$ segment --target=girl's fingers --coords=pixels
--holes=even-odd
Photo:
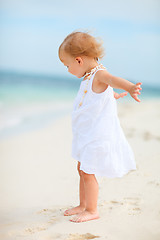
[[[134,88],[141,90],[142,90],[142,88],[138,86],[137,86]]]
[[[139,96],[141,94],[140,90],[142,90],[141,86],[139,86],[143,83],[139,82],[138,83],[137,82],[133,92],[133,95],[132,95],[134,99],[138,102],[142,101],[138,98],[138,94]]]
[[[141,94],[139,91],[135,91],[134,94]]]
[[[122,98],[127,95],[127,92],[125,92],[118,94],[119,93],[114,94],[114,97],[117,99]]]
[[[140,102],[140,99],[136,98],[134,98],[136,101]]]
[[[123,96],[121,97],[128,95],[125,93],[121,93],[120,96]]]
[[[127,95],[127,92],[123,92],[125,93],[121,93],[121,95]]]
[[[137,94],[133,94],[133,98],[137,101],[140,102],[140,99],[138,99]]]
[[[140,82],[138,83],[135,84],[137,85],[142,85],[142,83]]]
[[[137,89],[138,89],[142,90],[141,85],[141,83],[137,83],[135,87]]]

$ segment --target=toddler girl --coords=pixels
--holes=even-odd
[[[134,84],[122,78],[113,76],[107,71],[103,65],[98,63],[99,58],[103,57],[104,53],[101,42],[100,44],[96,38],[85,32],[73,32],[66,37],[59,48],[59,57],[63,64],[67,67],[69,72],[79,78],[84,78],[81,82],[79,90],[73,105],[72,118],[72,130],[73,134],[72,145],[72,157],[78,161],[77,167],[80,177],[79,193],[80,203],[78,207],[66,210],[64,216],[75,215],[70,221],[77,222],[82,222],[100,218],[97,209],[98,191],[98,183],[95,176],[105,176],[109,178],[121,177],[126,174],[131,170],[135,170],[136,166],[132,150],[126,139],[122,129],[117,114],[116,99],[127,94],[125,92],[120,95],[113,92],[113,88],[125,89],[136,101],[140,102],[139,98],[138,98],[141,83]]]

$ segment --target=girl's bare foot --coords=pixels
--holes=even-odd
[[[85,207],[79,206],[66,210],[64,213],[64,216],[69,216],[78,214],[84,211],[85,209]]]
[[[70,220],[70,221],[80,223],[78,222],[83,222],[92,220],[100,218],[99,217],[99,216],[98,212],[96,212],[92,213],[86,210],[78,214],[74,217],[71,219]]]

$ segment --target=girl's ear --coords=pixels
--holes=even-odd
[[[78,64],[82,65],[83,63],[83,61],[81,57],[76,57],[75,60],[76,60]]]

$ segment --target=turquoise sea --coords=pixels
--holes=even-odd
[[[72,104],[75,97],[79,88],[80,83],[82,79],[78,79],[71,76],[70,78],[62,76],[50,76],[30,74],[12,72],[2,71],[0,73],[0,139],[4,139],[24,132],[41,128],[47,125],[52,123],[59,118],[71,113],[72,109]],[[141,101],[147,99],[160,98],[160,86],[149,86],[143,83],[141,95],[140,94]],[[132,101],[129,95],[123,99],[118,101]],[[114,91],[121,92],[123,91],[117,89]],[[133,82],[135,81],[129,80]]]

